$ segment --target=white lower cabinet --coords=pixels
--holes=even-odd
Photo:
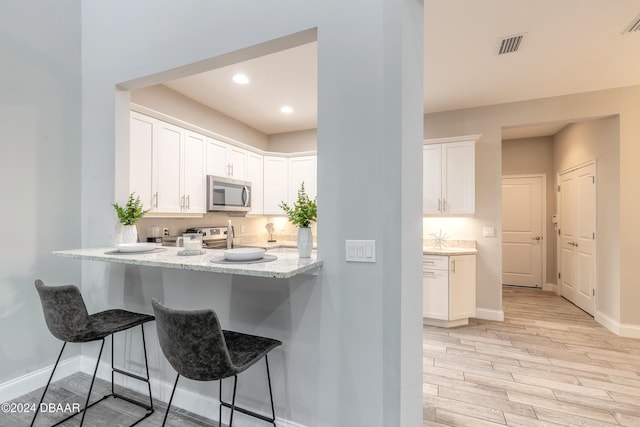
[[[443,327],[453,327],[468,324],[468,318],[476,315],[476,255],[423,255],[423,320],[425,324]]]

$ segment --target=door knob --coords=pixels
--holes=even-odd
[[[541,236],[537,236],[535,237],[534,237],[530,240],[534,240],[539,241],[543,238]]]

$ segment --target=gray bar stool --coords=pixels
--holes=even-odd
[[[40,280],[36,280],[35,285],[40,297],[46,323],[52,335],[64,342],[31,423],[33,425],[64,350],[67,343],[82,343],[102,340],[100,349],[92,379],[83,409],[54,424],[55,427],[82,412],[82,417],[79,425],[82,426],[88,408],[111,396],[122,399],[146,409],[146,413],[131,425],[135,425],[149,416],[154,412],[151,390],[144,332],[144,323],[154,320],[155,316],[118,309],[107,310],[89,315],[79,289],[75,285],[53,286],[47,286]],[[112,370],[111,393],[89,405],[90,398],[106,337],[124,331],[139,325],[141,328],[146,371],[146,378],[114,367],[113,360],[113,336],[111,350],[111,364]],[[115,392],[113,382],[115,372],[147,383],[149,394],[149,405],[122,395]]]
[[[178,374],[175,381],[162,425],[165,424],[178,381],[181,375],[192,380],[203,381],[219,381],[219,424],[222,425],[222,407],[231,408],[229,426],[232,427],[234,410],[270,423],[276,426],[273,398],[267,353],[283,343],[275,339],[222,330],[218,317],[213,310],[199,310],[187,311],[170,309],[153,298],[152,304],[155,315],[159,342],[164,355]],[[235,405],[237,375],[256,363],[264,357],[266,364],[267,376],[272,415],[268,417]],[[222,380],[234,376],[233,394],[231,403],[222,400]]]

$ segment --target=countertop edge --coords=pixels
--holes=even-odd
[[[467,255],[478,255],[478,249],[468,248],[441,248],[443,249],[435,248],[423,248],[423,255],[437,255],[444,256]]]
[[[210,272],[213,273],[239,275],[257,277],[283,279],[288,279],[315,269],[319,269],[323,264],[322,260],[314,260],[308,264],[300,265],[288,271],[279,271],[253,270],[246,266],[252,264],[247,264],[243,265],[244,269],[230,268],[220,264],[216,265],[207,261],[207,264],[192,264],[186,263],[161,261],[150,259],[133,258],[126,255],[121,255],[115,256],[83,254],[77,253],[78,249],[73,250],[65,250],[53,251],[52,255],[66,258],[122,264],[137,265],[175,269]],[[114,248],[92,248],[92,250],[102,250],[107,251]],[[71,251],[76,251],[76,253],[71,253]]]

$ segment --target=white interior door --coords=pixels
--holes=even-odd
[[[502,270],[503,284],[537,287],[542,287],[543,267],[543,217],[544,195],[543,176],[511,177],[504,176],[502,180]]]
[[[592,163],[574,170],[561,174],[559,178],[560,192],[558,197],[560,241],[560,288],[562,296],[566,298],[585,311],[593,315],[595,311],[595,271],[596,205],[595,164]]]

